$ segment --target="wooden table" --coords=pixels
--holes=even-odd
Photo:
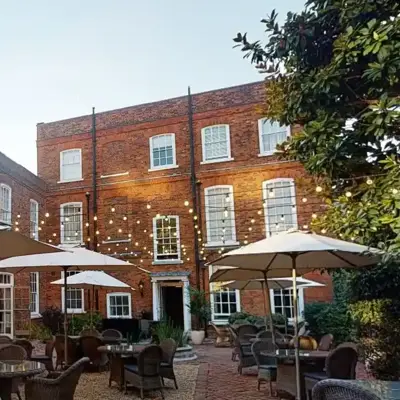
[[[12,383],[13,379],[30,377],[41,373],[46,371],[45,365],[41,363],[33,361],[0,361],[0,396],[1,400],[11,400],[12,388]]]
[[[284,397],[288,395],[292,398],[296,396],[296,379],[295,356],[295,349],[280,349],[274,352],[261,351],[261,355],[277,358],[277,374],[276,389],[279,396]],[[300,366],[300,376],[301,398],[306,400],[306,394],[304,380],[304,373],[309,372],[319,372],[323,371],[325,365],[325,361],[329,353],[328,351],[313,351],[299,350]]]
[[[111,385],[112,381],[116,382],[120,390],[122,390],[124,385],[124,365],[131,359],[139,354],[139,352],[145,348],[145,345],[138,345],[136,344],[132,345],[122,344],[120,345],[107,345],[98,347],[98,351],[104,353],[108,354],[110,365],[109,388]]]

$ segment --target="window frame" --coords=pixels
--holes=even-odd
[[[179,264],[183,263],[181,258],[180,235],[180,223],[178,215],[164,215],[166,216],[154,217],[153,220],[153,251],[154,259],[152,263],[153,265],[164,264]],[[156,241],[158,240],[157,235],[157,220],[163,219],[166,217],[171,218],[175,218],[176,222],[177,237],[177,245],[178,259],[166,259],[158,260],[157,258],[158,254],[157,249],[157,245]]]
[[[73,245],[82,244],[83,242],[83,211],[82,213],[83,207],[83,203],[81,202],[68,202],[60,205],[60,243],[64,245],[68,245],[69,244]],[[78,236],[79,240],[76,240],[64,241],[64,207],[67,206],[81,207],[80,224],[80,238],[78,234]]]
[[[206,247],[216,247],[234,246],[240,244],[237,240],[236,229],[236,219],[234,202],[234,198],[233,185],[215,185],[204,188],[204,193],[205,199],[204,203],[205,207],[206,231],[207,235],[207,241],[205,244]],[[211,231],[209,213],[209,192],[214,189],[222,189],[229,189],[230,201],[231,206],[230,210],[233,215],[232,222],[232,239],[223,241],[213,241],[209,240]]]
[[[29,305],[31,317],[36,317],[40,316],[40,303],[39,305],[40,299],[40,293],[39,295],[40,289],[40,276],[39,272],[30,272],[29,279],[30,277],[30,286],[29,284],[30,292],[30,298],[32,294],[31,287],[32,289],[31,278],[33,276],[35,276],[36,283],[35,301],[36,307],[33,311],[31,308],[31,297]]]
[[[300,321],[304,319],[303,317],[304,313],[304,288],[299,287],[297,288],[298,292],[298,321]],[[283,291],[291,290],[293,289],[290,288],[286,289],[270,289],[270,293],[271,309],[272,313],[275,314],[275,303],[274,292],[279,290],[281,293],[281,297]],[[288,318],[288,323],[292,326],[294,322],[294,318]],[[291,307],[293,307],[293,296],[291,296]],[[284,306],[281,307],[284,308]]]
[[[10,217],[6,219],[2,219],[0,216],[0,222],[5,224],[7,225],[11,225],[12,223],[12,189],[9,185],[2,183],[0,183],[0,190],[2,190],[4,188],[8,190],[9,192],[8,198],[9,202],[9,210],[5,210],[8,214],[6,215]],[[0,204],[0,209],[3,205],[4,204]]]
[[[107,318],[112,319],[131,319],[132,317],[132,298],[131,293],[127,292],[110,292],[112,293],[107,293],[106,303],[107,307]],[[110,300],[111,296],[126,296],[128,297],[129,315],[127,316],[111,316],[111,309]]]
[[[85,312],[85,296],[84,289],[75,288],[71,287],[66,290],[79,290],[81,291],[82,301],[82,307],[80,308],[67,308],[67,314],[81,314]],[[64,296],[64,292],[65,288],[63,286],[61,289],[61,306],[62,312],[65,312]],[[61,279],[64,279],[64,271],[61,271]],[[79,271],[67,271],[67,273],[73,272],[75,273],[73,274],[81,272]]]
[[[29,205],[30,215],[30,237],[36,240],[39,240],[39,205],[38,201],[34,200],[35,199],[30,199]],[[36,210],[35,216],[35,220],[33,222],[32,218],[32,214],[31,209],[32,204],[35,204]],[[31,230],[31,224],[34,223],[35,225],[35,230],[33,233]]]
[[[267,118],[262,118],[258,120],[258,126],[259,146],[259,157],[268,156],[270,156],[274,154],[276,150],[276,148],[272,151],[264,151],[263,146],[263,139],[262,141],[263,135],[263,129],[264,121],[270,121],[271,123],[271,120]],[[291,126],[290,125],[286,126],[285,125],[286,131],[286,136],[287,138],[291,136]]]
[[[268,198],[266,195],[267,185],[271,183],[280,182],[286,182],[291,183],[291,198],[294,199],[292,206],[292,209],[294,205],[294,210],[292,213],[294,229],[298,227],[298,221],[297,208],[296,193],[295,182],[293,178],[276,178],[268,180],[262,182],[262,197],[263,201],[264,221],[265,231],[266,237],[270,237],[269,221],[268,216]]]
[[[226,162],[234,160],[232,157],[231,149],[230,128],[229,124],[213,124],[215,125],[210,125],[202,128],[201,130],[202,150],[202,160],[200,164],[206,164],[215,163]],[[206,157],[205,142],[205,133],[206,129],[216,127],[223,126],[226,128],[227,136],[227,156],[223,158],[208,159],[204,158]]]
[[[149,138],[150,160],[150,165],[149,172],[154,171],[170,169],[178,168],[176,157],[176,146],[175,133],[165,133],[161,134],[155,135]],[[153,153],[154,147],[153,140],[160,137],[164,137],[162,136],[171,136],[172,138],[173,154],[173,164],[169,165],[159,166],[154,166],[154,157]]]
[[[80,148],[73,148],[71,149],[67,149],[60,151],[60,174],[59,172],[60,179],[57,183],[65,183],[81,181],[83,180],[83,175],[82,168],[83,170],[82,155],[82,149]],[[70,152],[74,152],[72,151],[77,151],[79,152],[80,162],[80,176],[76,178],[70,179],[65,179],[64,174],[65,176],[65,173],[63,167],[63,156],[64,154]]]

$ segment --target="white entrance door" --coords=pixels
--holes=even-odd
[[[0,274],[0,335],[4,335],[13,336],[13,288],[12,275],[8,274]]]

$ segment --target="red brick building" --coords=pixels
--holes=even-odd
[[[67,246],[83,245],[107,254],[126,258],[141,267],[113,274],[130,285],[137,291],[99,293],[100,310],[108,317],[128,317],[144,311],[151,311],[155,319],[168,315],[187,329],[191,328],[191,319],[186,306],[185,298],[189,284],[208,289],[208,276],[212,271],[203,264],[224,251],[290,228],[307,226],[318,205],[301,166],[297,163],[280,161],[273,155],[276,145],[296,132],[296,127],[282,127],[262,119],[258,108],[265,101],[263,82],[248,84],[49,123],[40,123],[37,127],[38,181],[46,183],[44,212],[48,214],[39,233],[42,240]],[[241,293],[221,291],[214,285],[212,289],[213,321],[223,322],[235,309],[263,314],[261,293]],[[40,277],[39,310],[51,304],[62,306],[60,289],[48,283],[61,275],[41,273]],[[77,313],[87,310],[87,299],[83,291],[73,288],[68,295],[68,310]],[[328,300],[332,297],[330,285],[325,288],[300,290],[300,306],[310,299]],[[274,311],[292,313],[289,293],[275,292],[272,304]],[[315,274],[315,280],[327,279]]]

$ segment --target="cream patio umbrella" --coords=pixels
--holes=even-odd
[[[295,338],[296,379],[297,397],[300,400],[300,377],[298,343],[297,337],[298,333],[297,327],[298,317],[297,290],[296,279],[298,274],[302,275],[317,269],[356,268],[371,266],[377,264],[381,258],[378,250],[356,244],[319,235],[309,232],[295,230],[281,233],[229,252],[209,264],[215,266],[228,266],[234,268],[225,268],[217,270],[210,278],[210,282],[225,282],[235,280],[264,279],[267,287],[269,278],[293,276],[293,296],[294,316]]]
[[[67,355],[68,320],[67,319],[67,271],[97,270],[116,271],[127,271],[134,266],[134,264],[95,252],[82,248],[68,248],[68,252],[48,254],[40,254],[9,258],[0,262],[0,272],[6,272],[17,273],[22,271],[27,272],[53,272],[64,271],[64,309],[65,363],[68,360]]]

